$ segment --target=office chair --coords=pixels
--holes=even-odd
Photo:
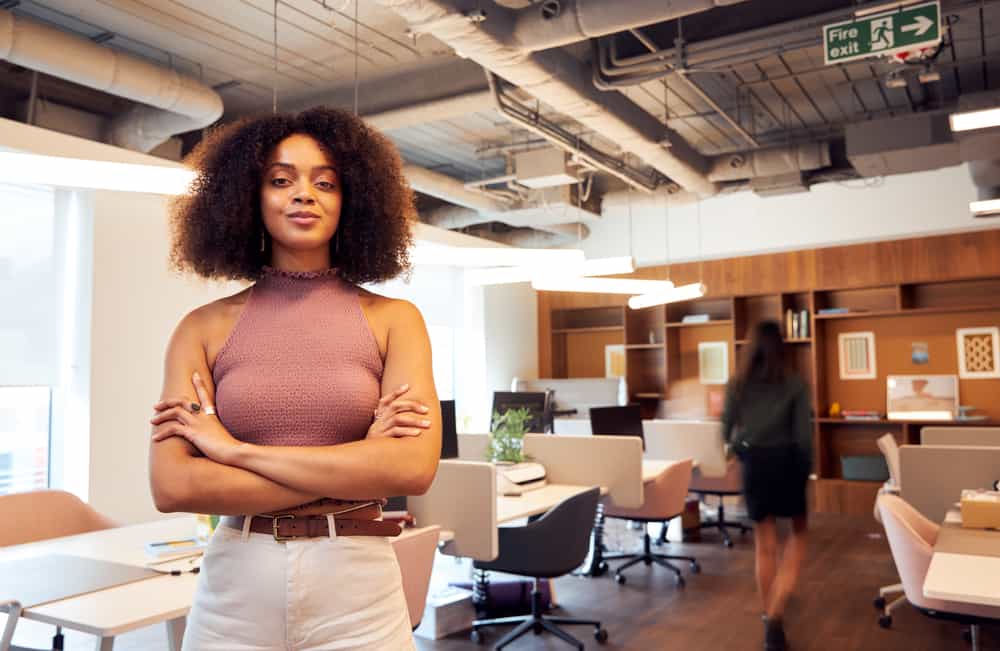
[[[665,527],[667,522],[683,512],[692,472],[693,463],[691,458],[668,465],[654,480],[644,485],[644,502],[642,506],[634,509],[617,507],[610,504],[605,505],[604,511],[605,517],[616,518],[646,523],[655,522],[663,522]],[[680,570],[669,560],[680,560],[689,562],[693,574],[701,571],[697,560],[691,557],[655,553],[651,551],[651,536],[644,525],[643,548],[642,553],[613,553],[604,555],[604,561],[620,559],[628,561],[616,569],[615,580],[620,584],[624,584],[627,580],[622,572],[627,568],[641,562],[648,566],[654,563],[674,572],[678,586],[684,586],[685,582]]]
[[[970,634],[973,651],[979,651],[979,626],[984,623],[996,623],[1000,618],[1000,607],[981,606],[928,598],[923,595],[923,586],[933,553],[933,547],[941,527],[926,518],[900,497],[888,493],[878,496],[877,503],[888,540],[893,559],[898,569],[907,600],[921,613],[930,617],[954,621],[970,626]]]
[[[905,603],[906,599],[902,583],[897,583],[880,587],[877,596],[873,601],[875,608],[880,611],[879,625],[884,628],[890,628],[892,624],[892,612]],[[890,478],[879,490],[879,495],[884,494],[899,495],[899,448],[893,434],[885,434],[877,440],[877,444],[885,459],[889,470]],[[877,522],[882,523],[877,497],[874,507],[874,517]],[[898,593],[900,596],[887,603],[886,597]]]
[[[590,537],[601,489],[595,487],[562,501],[538,519],[519,527],[501,527],[498,532],[499,544],[499,556],[493,561],[475,561],[472,566],[477,570],[492,570],[533,578],[534,582],[532,593],[532,611],[530,615],[475,621],[470,638],[480,644],[484,639],[480,629],[491,625],[520,623],[517,627],[505,635],[494,647],[498,651],[529,632],[538,634],[546,630],[582,651],[585,645],[562,629],[559,625],[580,625],[593,626],[595,639],[602,644],[607,640],[608,634],[599,621],[547,616],[542,613],[542,594],[539,587],[539,579],[559,577],[568,574],[583,562],[589,550]]]

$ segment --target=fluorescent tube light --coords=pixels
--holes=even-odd
[[[526,266],[535,267],[546,270],[567,265],[579,264],[585,261],[585,256],[582,250],[574,249],[529,249],[509,247],[457,247],[434,245],[423,245],[419,243],[411,250],[411,259],[414,265],[440,266],[483,267]]]
[[[950,114],[949,119],[952,131],[958,132],[988,128],[1000,126],[1000,108],[988,108],[990,109],[977,110]]]
[[[195,172],[186,168],[166,166],[132,164],[11,152],[0,152],[0,177],[4,182],[79,188],[177,195],[185,193],[195,176]]]
[[[586,278],[566,276],[555,276],[547,275],[543,278],[536,278],[532,280],[532,286],[535,290],[550,291],[600,293],[627,294],[631,295],[667,292],[674,286],[668,281],[600,278]]]
[[[990,200],[983,200],[970,202],[969,207],[970,210],[975,217],[990,217],[1000,215],[1000,199],[992,199]]]
[[[632,256],[621,257],[603,258],[590,260],[553,269],[547,269],[525,266],[467,270],[465,274],[465,280],[467,285],[491,285],[530,282],[534,279],[556,276],[585,277],[632,273],[635,269]]]
[[[675,302],[697,298],[703,296],[705,292],[705,288],[703,284],[699,283],[694,283],[673,288],[668,290],[655,293],[648,293],[630,298],[628,304],[631,309],[640,309]]]

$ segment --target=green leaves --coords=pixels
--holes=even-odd
[[[487,450],[487,460],[495,462],[507,462],[518,463],[524,460],[522,452],[523,446],[523,436],[532,417],[531,411],[525,408],[507,409],[502,415],[494,410],[491,429],[492,433]]]

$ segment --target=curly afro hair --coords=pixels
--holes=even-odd
[[[392,142],[351,113],[337,108],[316,107],[297,114],[279,114],[237,121],[209,132],[184,161],[198,173],[189,194],[176,198],[169,207],[173,238],[170,258],[173,269],[193,272],[208,279],[257,280],[269,261],[270,251],[260,251],[264,228],[260,205],[260,189],[265,161],[277,144],[292,134],[306,134],[315,139],[336,164],[343,192],[341,215],[336,237],[331,239],[331,261],[344,280],[356,284],[385,281],[410,270],[408,251],[412,241],[410,226],[416,215],[413,194],[402,173],[400,157]]]

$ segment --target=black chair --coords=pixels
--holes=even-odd
[[[499,650],[529,632],[537,634],[547,631],[581,650],[585,645],[557,625],[586,625],[595,627],[594,635],[598,642],[605,642],[608,636],[599,621],[547,616],[542,613],[542,594],[539,588],[539,579],[567,575],[583,562],[589,550],[590,536],[600,495],[599,488],[594,488],[564,500],[538,519],[520,527],[504,527],[499,529],[499,556],[493,561],[476,561],[473,565],[476,570],[501,572],[534,578],[531,615],[474,621],[471,638],[474,642],[481,643],[483,638],[480,628],[491,625],[519,623],[517,627],[505,635],[494,648]]]

